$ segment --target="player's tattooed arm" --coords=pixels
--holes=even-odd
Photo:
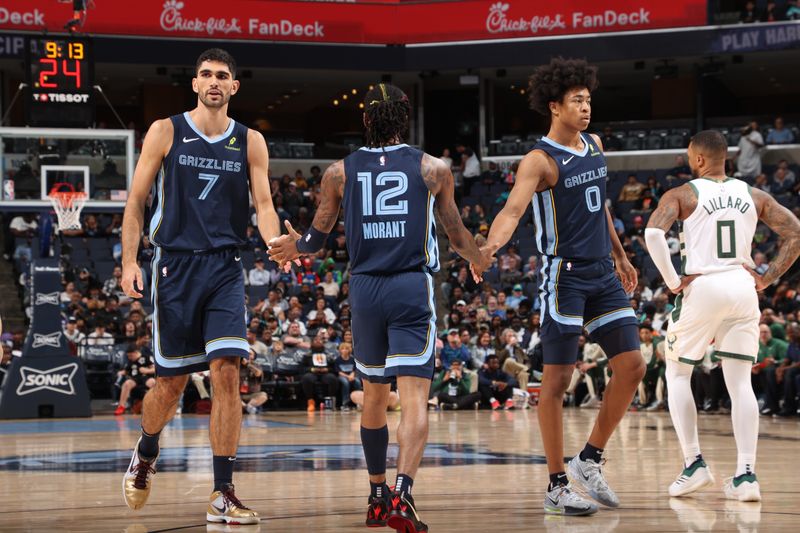
[[[782,241],[777,255],[771,262],[766,272],[761,277],[748,268],[756,280],[757,289],[761,290],[772,284],[790,268],[800,255],[800,220],[790,211],[775,200],[772,196],[758,189],[751,189],[751,193],[758,209],[759,218],[781,237]]]
[[[696,195],[689,184],[684,185],[669,191],[663,196],[657,208],[651,215],[645,233],[645,240],[648,252],[667,286],[673,293],[678,294],[695,279],[698,275],[681,276],[677,273],[671,261],[671,255],[665,237],[665,233],[670,230],[676,220],[685,220],[696,208]]]
[[[320,204],[304,241],[310,241],[312,246],[318,251],[324,244],[324,239],[333,228],[338,218],[344,191],[345,174],[343,161],[339,160],[330,165],[322,177],[320,194],[321,198]],[[296,261],[302,254],[298,250],[297,241],[302,237],[287,220],[285,224],[288,233],[268,242],[270,259],[283,266],[284,270],[289,271],[291,261]],[[307,249],[304,253],[309,253]]]
[[[491,264],[491,260],[482,254],[472,235],[464,225],[454,198],[454,179],[451,171],[443,161],[424,153],[421,164],[421,171],[423,179],[430,192],[435,198],[435,210],[441,225],[446,233],[454,250],[472,264],[474,273],[478,278]]]

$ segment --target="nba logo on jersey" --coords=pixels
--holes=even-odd
[[[162,269],[162,277],[167,277],[167,272],[168,274],[167,268],[165,265]]]
[[[380,166],[385,166],[386,159],[384,155],[381,155],[379,159],[380,163]]]

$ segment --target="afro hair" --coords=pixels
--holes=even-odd
[[[537,112],[546,116],[550,115],[549,102],[561,102],[565,94],[571,89],[578,87],[586,87],[591,93],[598,87],[597,68],[588,64],[584,59],[565,59],[561,57],[551,58],[550,64],[537,67],[529,80],[529,95],[530,107]]]

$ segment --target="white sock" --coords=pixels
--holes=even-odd
[[[751,373],[752,363],[748,361],[727,358],[722,361],[723,376],[732,402],[731,416],[735,439],[738,449],[736,476],[754,471],[756,456],[759,422],[758,403],[751,384]]]
[[[681,447],[684,459],[684,466],[688,467],[695,461],[697,456],[701,454],[697,429],[697,414],[691,387],[691,379],[693,367],[690,365],[667,359],[666,374],[668,393],[668,400],[670,413]]]

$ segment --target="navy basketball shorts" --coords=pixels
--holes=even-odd
[[[570,260],[565,258],[542,256],[540,295],[541,313],[541,334],[544,364],[575,364],[578,356],[578,338],[585,327],[593,343],[598,343],[610,359],[620,353],[639,349],[638,322],[629,300],[615,272],[610,258],[602,258],[595,260]]]
[[[244,283],[240,258],[236,249],[226,249],[200,253],[167,251],[157,247],[153,262],[152,296],[154,309],[153,318],[153,351],[155,356],[157,376],[175,376],[206,370],[211,359],[222,357],[248,357],[249,347],[246,337],[246,312]]]
[[[404,272],[391,275],[353,275],[350,280],[350,296],[354,350],[357,370],[361,377],[374,383],[388,383],[398,376],[413,376],[432,379],[434,367],[436,332],[436,318],[433,291],[433,277],[426,272]]]

